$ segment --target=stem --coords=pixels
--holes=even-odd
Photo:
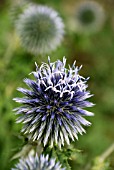
[[[4,56],[4,60],[5,68],[7,67],[11,60],[13,55],[13,53],[17,47],[18,41],[17,37],[15,34],[11,35],[10,35],[9,39],[10,37],[10,41],[8,43],[9,45],[5,52]]]
[[[94,159],[94,164],[92,168],[90,169],[93,170],[100,170],[105,168],[105,161],[107,158],[108,157],[109,157],[114,150],[114,143],[105,151],[103,152],[105,153],[103,153],[99,156]]]
[[[114,142],[101,156],[98,158],[102,161],[105,161],[108,156],[111,155],[111,154],[114,150]]]

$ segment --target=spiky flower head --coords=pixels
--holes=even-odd
[[[18,35],[19,35],[21,42],[21,43],[26,50],[36,55],[37,54],[47,53],[51,51],[56,49],[58,45],[60,45],[61,42],[63,38],[64,30],[64,25],[61,18],[59,16],[57,12],[50,8],[46,6],[36,5],[30,5],[19,17],[19,18],[16,23],[16,30]]]
[[[93,33],[99,31],[102,27],[104,23],[105,19],[105,13],[103,7],[98,2],[94,1],[87,0],[89,1],[84,1],[83,3],[83,1],[80,3],[79,4],[76,8],[75,13],[75,27],[76,31],[83,33]]]
[[[51,158],[50,160],[49,155],[43,156],[45,155],[40,155],[40,157],[38,157],[37,153],[35,156],[31,154],[29,154],[28,157],[24,158],[21,158],[19,161],[12,170],[65,170],[65,168],[61,168],[61,165],[58,161],[56,164],[56,160],[53,158]]]
[[[20,15],[21,14],[22,14],[25,9],[26,9],[31,5],[33,4],[28,1],[24,0],[16,0],[15,2],[14,0],[12,7],[11,5],[10,13],[11,19],[13,22],[14,23],[15,23]]]
[[[26,96],[22,98],[14,98],[15,101],[22,104],[22,106],[18,108],[14,109],[19,116],[16,122],[22,122],[24,125],[21,131],[29,135],[29,139],[34,141],[38,140],[44,144],[44,146],[48,144],[52,146],[55,144],[61,148],[61,145],[64,145],[64,143],[70,144],[70,140],[71,138],[74,142],[74,138],[78,139],[77,133],[81,134],[86,131],[84,130],[83,126],[89,126],[90,122],[86,120],[83,116],[92,116],[92,113],[83,109],[84,108],[93,106],[93,104],[85,99],[91,97],[90,92],[86,90],[87,86],[86,81],[88,80],[78,74],[79,68],[75,66],[75,61],[71,68],[65,68],[66,62],[65,56],[62,63],[59,59],[53,63],[50,62],[50,57],[48,60],[48,64],[43,63],[39,68],[36,63],[36,72],[32,72],[36,80],[29,79],[27,78],[23,80],[30,89],[20,88],[17,89]]]

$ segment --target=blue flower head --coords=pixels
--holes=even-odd
[[[102,5],[95,1],[88,0],[83,2],[80,2],[77,6],[75,10],[75,16],[74,14],[75,22],[74,20],[75,26],[75,30],[80,33],[85,33],[89,34],[97,32],[101,30],[104,24],[106,18],[104,9],[103,9]]]
[[[29,52],[36,55],[41,54],[48,53],[56,49],[60,44],[63,39],[64,31],[64,25],[62,20],[58,13],[54,10],[53,9],[46,6],[38,5],[32,4],[34,5],[28,5],[28,7],[23,10],[23,13],[19,15],[19,16],[16,22],[16,31],[20,39],[20,41],[23,47]]]
[[[12,170],[65,170],[65,168],[61,168],[61,165],[58,161],[56,164],[56,160],[53,158],[51,158],[50,160],[49,155],[43,156],[45,155],[40,155],[40,157],[38,157],[37,153],[35,156],[31,154],[29,154],[28,157],[24,158],[21,158],[19,161]]]
[[[35,80],[27,79],[29,78],[24,79],[25,84],[29,87],[29,89],[21,88],[17,89],[26,96],[22,98],[14,98],[15,101],[22,104],[22,106],[18,108],[14,109],[19,116],[17,120],[18,123],[21,122],[24,124],[22,131],[29,136],[29,139],[43,143],[44,146],[48,144],[52,146],[55,144],[61,148],[61,145],[64,145],[64,143],[70,144],[70,140],[78,139],[78,133],[82,134],[86,130],[84,130],[83,126],[89,126],[91,123],[82,116],[91,116],[94,114],[84,109],[84,108],[93,106],[94,104],[86,100],[92,96],[89,91],[86,90],[88,86],[86,83],[88,79],[86,79],[78,74],[81,67],[79,68],[73,64],[72,67],[65,68],[66,62],[66,58],[64,57],[62,62],[59,60],[53,63],[50,62],[50,58],[48,58],[48,64],[43,63],[39,68],[36,63],[36,71],[31,73],[35,76]]]

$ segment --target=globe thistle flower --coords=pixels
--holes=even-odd
[[[12,7],[11,5],[10,13],[11,19],[13,22],[14,24],[16,22],[20,15],[21,14],[22,14],[25,9],[26,9],[31,5],[33,4],[25,0],[16,0],[18,1],[14,1]]]
[[[83,126],[89,126],[91,123],[82,116],[92,116],[92,113],[83,109],[84,108],[93,106],[93,104],[85,99],[87,99],[92,96],[89,91],[86,91],[87,85],[87,79],[79,75],[78,72],[81,68],[75,67],[75,63],[70,67],[65,69],[66,61],[65,56],[62,63],[60,60],[53,63],[50,62],[50,58],[48,58],[48,64],[43,63],[39,68],[36,63],[36,72],[32,72],[36,80],[29,79],[27,78],[23,80],[30,89],[20,88],[17,89],[26,96],[22,98],[14,98],[15,101],[22,104],[22,106],[18,108],[14,109],[19,116],[17,120],[18,124],[21,121],[24,125],[21,131],[28,135],[30,140],[42,142],[44,145],[50,144],[51,148],[55,144],[61,148],[61,145],[64,145],[64,143],[70,144],[70,139],[74,141],[75,138],[78,139],[77,133],[81,134],[86,131],[84,130]]]
[[[58,161],[56,164],[56,160],[53,158],[51,158],[50,160],[49,155],[43,156],[45,155],[40,155],[40,157],[38,157],[37,153],[35,156],[31,154],[29,154],[28,157],[20,159],[19,161],[20,162],[16,164],[14,168],[11,169],[14,170],[65,170],[65,168],[61,168],[61,165]]]
[[[104,23],[105,19],[105,13],[103,8],[98,2],[92,1],[84,1],[86,2],[81,2],[77,7],[75,11],[74,18],[75,16],[75,29],[77,32],[84,33],[93,33],[99,31],[102,27]]]
[[[64,29],[64,25],[61,18],[59,16],[57,12],[50,8],[45,6],[32,5],[25,9],[23,13],[23,14],[20,15],[19,18],[16,23],[16,31],[20,38],[22,46],[28,51],[36,55],[38,54],[47,53],[51,51],[56,49],[56,47],[60,44],[62,39],[63,39]]]

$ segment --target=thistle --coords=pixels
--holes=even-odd
[[[13,5],[11,6],[10,13],[11,18],[14,24],[16,21],[17,21],[20,15],[21,14],[22,14],[25,9],[26,9],[31,5],[33,4],[29,2],[28,2],[25,0],[16,0],[18,1],[14,1]]]
[[[28,157],[24,158],[22,158],[18,161],[20,162],[16,164],[14,168],[11,169],[14,170],[65,170],[65,168],[61,168],[61,165],[58,161],[56,164],[56,160],[53,158],[51,158],[50,160],[49,155],[43,156],[45,155],[40,155],[40,157],[38,157],[37,153],[35,156],[31,154],[29,154]]]
[[[25,84],[29,87],[29,89],[21,88],[17,89],[26,96],[22,98],[14,98],[15,101],[23,105],[18,108],[14,109],[19,117],[18,116],[17,123],[22,122],[24,125],[22,129],[22,132],[28,135],[30,140],[42,142],[45,147],[48,143],[52,148],[54,144],[57,144],[61,149],[61,145],[64,145],[65,141],[69,146],[70,142],[70,139],[74,141],[75,138],[78,139],[78,133],[82,134],[86,130],[84,130],[83,126],[89,126],[91,123],[82,116],[92,116],[92,113],[83,109],[84,108],[93,106],[93,104],[86,100],[92,96],[89,91],[86,90],[88,86],[87,87],[86,81],[87,83],[88,78],[86,79],[78,74],[79,70],[82,68],[75,66],[75,61],[71,68],[65,68],[66,62],[66,58],[64,57],[62,62],[59,60],[53,63],[50,62],[50,58],[48,58],[48,64],[43,63],[39,68],[36,63],[36,71],[31,73],[35,76],[35,80],[29,79],[28,78],[24,79]]]
[[[104,23],[105,19],[105,13],[103,8],[98,2],[92,1],[87,1],[80,3],[77,7],[75,13],[75,27],[76,31],[83,33],[93,33],[99,31],[102,27]]]
[[[51,51],[56,49],[58,45],[60,45],[61,42],[63,38],[64,30],[64,25],[61,18],[59,16],[57,12],[50,8],[45,6],[32,5],[23,11],[23,12],[19,17],[19,18],[16,23],[16,30],[18,35],[19,35],[22,46],[28,51],[36,55],[39,54],[45,53],[49,53]]]

